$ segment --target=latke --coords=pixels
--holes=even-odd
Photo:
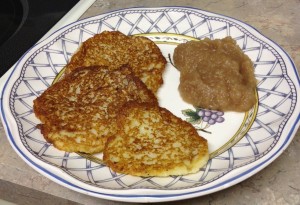
[[[43,122],[39,126],[43,135],[48,142],[52,143],[58,149],[71,152],[97,153],[103,150],[107,138],[115,134],[116,130],[116,119],[119,110],[125,103],[130,101],[147,102],[157,104],[157,100],[153,93],[147,88],[141,80],[132,74],[129,68],[124,67],[110,71],[107,67],[101,66],[92,66],[90,67],[81,67],[72,71],[59,81],[51,86],[36,99],[34,101],[33,109],[36,116]]]
[[[177,117],[166,109],[152,104],[146,103],[129,102],[124,106],[117,119],[118,131],[115,136],[109,138],[105,146],[103,161],[113,170],[120,173],[144,177],[155,176],[184,175],[196,172],[207,163],[208,157],[208,147],[206,139],[202,138],[191,124]]]
[[[78,67],[83,66],[103,65],[108,67],[111,70],[117,69],[121,66],[126,64],[131,67],[135,75],[141,79],[153,93],[156,93],[163,82],[162,74],[166,64],[166,60],[157,45],[146,37],[138,36],[127,36],[118,31],[105,31],[94,36],[83,42],[76,53],[72,57],[70,61],[66,66],[66,73],[69,73]]]

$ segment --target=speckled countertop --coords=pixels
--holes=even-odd
[[[87,17],[118,9],[132,7],[183,6],[193,7],[217,13],[235,18],[245,22],[251,25],[257,29],[263,34],[277,43],[287,51],[294,61],[299,71],[300,67],[300,0],[215,0],[211,1],[207,0],[198,1],[190,0],[153,0],[149,1],[135,0],[97,0],[84,14],[81,18]],[[260,172],[248,179],[234,186],[213,194],[205,196],[182,201],[170,202],[169,204],[197,205],[208,204],[212,205],[227,204],[255,204],[259,205],[272,204],[300,204],[300,162],[299,158],[300,154],[300,133],[299,129],[294,139],[290,145],[283,153],[280,157]],[[41,175],[26,164],[12,149],[4,133],[2,125],[1,124],[0,135],[0,198],[20,204],[89,204],[122,204],[124,203],[103,200],[78,193],[61,186]]]

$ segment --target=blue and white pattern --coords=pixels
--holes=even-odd
[[[34,47],[23,56],[18,63],[4,88],[3,101],[1,107],[2,120],[7,132],[8,137],[14,149],[28,164],[47,177],[71,189],[94,196],[107,199],[138,202],[175,200],[199,196],[214,192],[235,184],[249,177],[263,168],[278,157],[291,141],[299,125],[299,104],[298,100],[299,86],[299,79],[295,66],[285,51],[276,44],[262,35],[249,25],[231,18],[196,9],[177,7],[166,7],[162,8],[136,8],[121,10],[82,20],[67,26],[56,32],[47,39]],[[59,151],[45,141],[36,126],[40,122],[35,118],[32,108],[34,99],[42,93],[52,82],[82,42],[96,34],[105,30],[118,30],[128,35],[148,33],[169,33],[178,34],[200,39],[207,37],[213,39],[231,36],[236,40],[241,48],[251,59],[255,66],[255,75],[258,81],[258,107],[257,114],[253,121],[246,123],[253,123],[247,133],[235,144],[222,153],[209,160],[208,164],[196,174],[184,176],[161,178],[143,178],[124,175],[113,172],[104,165],[92,162],[76,154]],[[166,34],[165,43],[170,40]]]

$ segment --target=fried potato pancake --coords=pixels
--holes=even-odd
[[[116,172],[138,176],[145,176],[143,177],[156,176],[183,175],[197,172],[203,166],[207,163],[209,157],[207,141],[199,135],[193,126],[187,122],[175,116],[168,110],[152,104],[146,103],[129,102],[122,109],[117,120],[119,130],[116,135],[108,139],[104,151],[103,160],[110,168]]]
[[[113,70],[109,70],[106,66],[93,66],[89,67],[81,67],[68,74],[59,81],[51,86],[34,101],[34,112],[37,118],[43,123],[39,126],[43,135],[48,142],[52,143],[58,149],[71,152],[97,153],[103,150],[107,138],[115,134],[116,130],[116,119],[119,110],[127,101],[148,102],[157,105],[157,100],[153,93],[150,91],[140,79],[133,75],[129,68],[125,67]]]
[[[127,36],[118,31],[105,31],[94,36],[83,42],[76,53],[72,57],[70,61],[66,66],[65,72],[69,73],[78,67],[83,66],[102,65],[107,66],[111,70],[117,69],[121,66],[127,64],[131,67],[135,75],[141,79],[153,93],[156,93],[163,82],[162,74],[166,64],[166,60],[156,44],[148,38],[140,36]]]

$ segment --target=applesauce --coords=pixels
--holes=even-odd
[[[256,85],[256,80],[254,76],[254,70],[253,65],[249,57],[243,53],[243,52],[237,44],[235,40],[230,37],[228,37],[221,39],[211,40],[207,38],[200,41],[190,41],[186,43],[180,44],[175,48],[173,58],[175,66],[180,72],[180,79],[179,92],[184,101],[201,108],[225,111],[235,111],[242,112],[247,111],[253,107],[256,102],[256,97],[255,93]]]

